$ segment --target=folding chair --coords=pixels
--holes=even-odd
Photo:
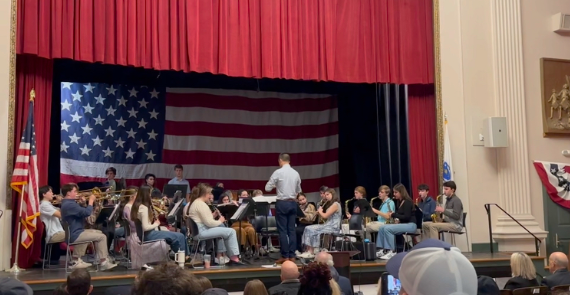
[[[451,244],[455,246],[456,245],[455,240],[455,235],[461,235],[465,234],[466,239],[468,247],[469,247],[469,240],[467,232],[466,221],[467,212],[464,212],[462,218],[463,216],[462,225],[462,230],[460,231],[444,230],[440,230],[439,232],[439,236],[440,240],[443,240],[443,234],[446,233],[451,234],[452,242]]]
[[[73,246],[86,244],[90,244],[94,250],[95,246],[93,241],[73,242],[73,244],[70,240],[69,225],[66,221],[62,221],[62,225],[64,229],[65,235],[65,240],[67,244],[66,249],[66,253],[65,270],[67,274],[71,271],[68,271],[69,265],[70,260],[72,259],[71,255],[70,247]],[[99,259],[96,254],[96,251],[95,253],[95,261],[98,261]],[[97,272],[99,269],[99,265],[95,263],[96,267]],[[80,258],[82,257],[77,257]]]
[[[200,242],[204,241],[205,242],[212,241],[214,250],[213,253],[215,255],[211,255],[211,259],[214,259],[216,252],[217,254],[216,239],[220,239],[224,236],[222,235],[206,238],[202,238],[199,232],[199,230],[197,224],[191,218],[187,218],[186,220],[188,228],[189,228],[192,240],[195,244],[195,249],[193,257],[191,266],[194,268],[194,263],[196,259],[198,253]]]
[[[50,262],[52,252],[53,245],[55,245],[59,246],[60,242],[50,243],[46,242],[44,248],[44,255],[43,259],[42,268],[43,270],[50,269],[59,269],[59,267],[51,267],[51,260]],[[47,264],[47,268],[46,265],[46,260],[49,261]],[[44,222],[44,229],[46,228]]]

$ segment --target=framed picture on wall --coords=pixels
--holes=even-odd
[[[544,137],[570,134],[570,60],[557,59],[551,58],[541,58],[541,84],[542,98],[543,120],[543,133]]]

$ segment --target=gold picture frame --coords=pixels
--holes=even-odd
[[[543,137],[570,135],[570,60],[547,58],[540,58],[540,65],[541,89],[541,98],[543,125]]]

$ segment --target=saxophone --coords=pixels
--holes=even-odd
[[[395,223],[393,218],[391,217],[387,219],[386,220],[385,224],[393,224]],[[388,208],[388,212],[395,212],[390,207],[390,203],[388,202],[392,199],[387,198],[389,199],[386,200]]]
[[[431,217],[433,223],[438,223],[442,222],[443,218],[442,217],[442,213],[438,213],[436,212],[432,214]],[[436,206],[442,206],[441,200],[442,196],[443,195],[438,195],[436,199]]]
[[[375,209],[377,208],[374,208],[374,201],[380,197],[377,196],[375,197],[370,200],[370,204],[371,208]],[[368,217],[368,219],[370,219],[369,222],[371,221],[371,218]],[[377,220],[377,217],[376,218]]]

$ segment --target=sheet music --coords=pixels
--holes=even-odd
[[[254,202],[267,203],[276,203],[277,197],[278,196],[260,196],[258,197],[253,197]]]
[[[168,215],[169,216],[174,216],[177,211],[181,205],[184,200],[185,199],[182,199],[180,200],[176,203],[175,204],[173,208]]]
[[[234,220],[239,219],[239,218],[242,214],[247,208],[247,203],[244,203],[238,208],[234,214],[230,219],[230,220]]]
[[[114,209],[110,216],[108,217],[108,221],[112,220],[117,211],[119,207],[119,204],[115,204]]]

